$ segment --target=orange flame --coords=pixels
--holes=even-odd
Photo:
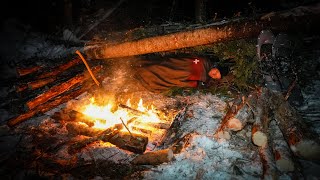
[[[94,123],[94,128],[105,129],[106,129],[113,126],[117,124],[122,124],[121,119],[123,120],[126,125],[127,121],[135,117],[137,122],[141,125],[144,129],[154,131],[154,128],[145,126],[143,126],[143,123],[155,123],[160,122],[160,119],[152,105],[150,109],[144,106],[141,98],[138,104],[137,110],[138,110],[144,113],[138,116],[130,112],[130,110],[123,108],[118,108],[116,111],[112,112],[112,110],[113,104],[109,104],[102,106],[96,104],[94,98],[91,98],[89,104],[84,106],[84,110],[81,112],[91,119]],[[131,125],[128,126],[130,131],[136,133],[140,133],[140,132],[133,129]],[[132,107],[131,103],[129,98],[126,104],[128,107]],[[123,129],[123,131],[128,131],[125,129]]]

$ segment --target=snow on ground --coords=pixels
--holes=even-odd
[[[256,159],[254,151],[249,150],[245,153],[243,153],[227,141],[217,142],[213,137],[213,135],[225,113],[226,104],[224,100],[214,95],[208,94],[196,94],[189,97],[192,104],[188,108],[186,112],[186,118],[181,122],[179,131],[183,132],[182,136],[189,133],[193,133],[191,139],[187,148],[183,149],[181,153],[175,155],[175,160],[171,162],[160,165],[146,172],[144,178],[148,179],[230,179],[234,178],[239,179],[256,179],[261,173],[261,166],[259,160]],[[252,159],[247,159],[250,155]],[[242,170],[237,171],[238,167]],[[240,164],[247,164],[245,166]]]

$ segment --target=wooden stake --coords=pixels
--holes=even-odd
[[[99,85],[100,87],[100,84],[96,78],[95,77],[89,66],[87,62],[84,58],[80,52],[80,50],[79,52],[77,49],[76,54],[78,54],[85,65],[90,75],[98,87]]]

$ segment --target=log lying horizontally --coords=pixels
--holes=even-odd
[[[86,124],[87,126],[92,127],[94,124],[94,122],[88,118],[88,117],[81,113],[74,110],[70,110],[64,109],[65,110],[61,111],[55,113],[50,117],[58,121],[63,124],[65,122],[81,122]]]
[[[35,72],[42,68],[41,66],[33,66],[35,67],[25,68],[17,68],[16,70],[19,77],[21,77]]]
[[[244,20],[235,22],[235,21],[227,23],[221,23],[215,26],[189,31],[170,34],[162,36],[153,37],[114,45],[115,44],[109,45],[108,44],[93,46],[89,46],[85,47],[85,54],[92,59],[105,59],[110,58],[131,56],[172,50],[214,43],[258,36],[260,31],[267,28],[278,31],[286,31],[289,29],[300,32],[313,30],[312,28],[318,29],[319,12],[314,6],[320,6],[319,4],[306,7],[303,7],[303,13],[291,16],[287,14],[296,9],[292,9],[285,12],[273,13],[277,16],[256,20]],[[308,22],[304,20],[308,18]]]
[[[108,135],[109,136],[105,135],[108,134],[107,131],[110,133],[114,131],[115,129],[119,130],[123,128],[123,126],[122,125],[118,125],[114,127],[108,128],[107,130],[103,130],[95,128],[90,127],[84,124],[77,123],[73,122],[69,122],[66,127],[67,127],[70,136],[84,135],[87,136],[92,137],[89,141],[89,139],[82,142],[77,143],[76,147],[78,148],[78,150],[87,145],[93,142],[100,140],[105,142],[109,142],[120,148],[136,153],[140,154],[144,152],[146,150],[146,146],[148,142],[148,137],[139,134],[124,132],[116,132],[118,133],[112,135],[112,137]],[[77,148],[72,147],[73,151]]]
[[[132,164],[145,165],[158,165],[166,162],[170,162],[173,158],[174,157],[173,152],[171,149],[163,149],[165,150],[161,150],[148,152],[144,154],[138,156],[131,161]]]
[[[55,77],[51,77],[49,78],[41,79],[30,82],[26,83],[28,84],[23,84],[16,87],[16,92],[20,92],[26,90],[26,89],[33,90],[37,89],[46,85],[55,81],[56,79]]]
[[[55,97],[67,91],[77,84],[86,80],[90,78],[86,73],[81,73],[83,74],[79,74],[72,78],[67,81],[52,87],[48,90],[38,96],[33,99],[29,100],[26,104],[26,108],[30,110],[34,109],[34,108],[43,103],[46,102],[54,97]],[[101,66],[97,66],[93,68],[93,70],[95,73],[99,72],[102,68]]]
[[[40,79],[44,78],[53,77],[57,75],[62,73],[68,69],[80,63],[81,61],[81,59],[77,58],[75,59],[74,59],[58,66],[54,68],[52,68],[52,71],[42,73],[38,78]]]

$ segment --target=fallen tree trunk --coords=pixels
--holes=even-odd
[[[170,162],[173,158],[174,157],[173,152],[171,149],[163,149],[165,150],[161,150],[148,152],[144,154],[138,156],[131,161],[132,164],[145,165],[158,165],[166,162]]]
[[[275,162],[277,169],[281,171],[282,172],[291,172],[295,171],[297,165],[295,163],[292,157],[292,153],[280,130],[275,121],[271,121],[269,129],[270,129],[270,144],[272,148],[274,154]]]
[[[67,81],[52,87],[47,91],[43,93],[31,100],[30,100],[26,103],[26,107],[28,110],[32,110],[33,109],[39,105],[44,103],[53,98],[67,91],[77,84],[78,84],[90,78],[90,77],[85,74],[87,73],[81,73],[83,74],[78,74],[78,75],[72,78]],[[101,66],[97,66],[93,68],[93,71],[96,73],[100,71],[102,67]]]
[[[274,13],[276,16],[269,16],[256,20],[248,20],[234,21],[227,23],[223,23],[215,26],[183,32],[180,32],[156,37],[152,37],[144,39],[112,45],[107,44],[94,46],[89,46],[85,47],[85,54],[92,59],[101,59],[131,56],[166,51],[215,43],[251,37],[257,37],[260,31],[267,28],[276,31],[285,31],[292,30],[303,32],[314,31],[314,27],[318,28],[318,24],[319,12],[317,8],[320,4],[306,7],[299,7],[303,9],[299,14],[295,13],[295,8],[284,12]]]
[[[320,160],[320,145],[319,140],[316,133],[311,130],[306,124],[298,113],[284,98],[282,94],[269,91],[267,91],[270,100],[270,104],[273,105],[274,115],[276,121],[277,121],[278,125],[281,130],[293,153],[298,156],[307,159],[315,159]]]
[[[262,179],[278,179],[278,175],[276,167],[274,161],[274,157],[272,152],[269,146],[267,145],[266,145],[262,147],[259,147],[259,153],[263,169],[263,175]]]

